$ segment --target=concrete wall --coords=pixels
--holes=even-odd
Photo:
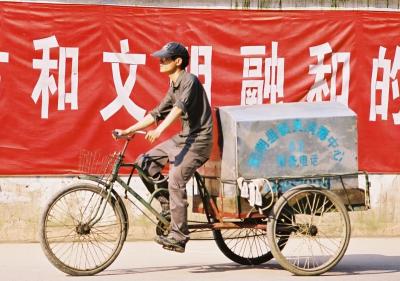
[[[0,180],[0,242],[23,241],[38,241],[38,235],[40,217],[47,202],[53,195],[64,187],[79,180],[75,177],[2,177]],[[383,235],[392,236],[400,236],[400,176],[388,175],[370,175],[371,185],[371,201],[372,209],[367,211],[359,211],[351,213],[353,231],[353,235],[358,236],[379,236]],[[127,204],[130,220],[130,230],[128,235],[128,239],[145,239],[152,238],[155,234],[155,226],[150,223],[128,200],[123,200]],[[139,178],[135,178],[130,185],[142,196],[147,197],[148,193]],[[189,216],[206,220],[203,215],[190,214]],[[188,184],[188,194],[191,195],[191,184]],[[360,181],[360,188],[365,187],[364,181]]]
[[[352,224],[353,230],[352,234],[358,236],[400,236],[400,175],[390,175],[374,174],[370,176],[371,187],[370,191],[371,209],[367,211],[351,213]],[[364,184],[360,181],[360,187],[362,188]]]
[[[50,199],[57,193],[64,188],[79,181],[78,177],[38,177],[0,177],[0,242],[15,242],[19,241],[34,242],[39,240],[39,226],[42,213]],[[129,239],[141,239],[147,237],[152,237],[155,227],[148,222],[145,218],[128,200],[124,200],[128,210],[130,219],[130,226]],[[130,185],[142,196],[148,198],[148,193],[144,186],[139,178],[134,178]],[[120,196],[123,197],[123,192]]]
[[[78,180],[73,177],[0,177],[0,241],[37,241],[40,215],[48,199],[63,187]],[[33,2],[76,3],[161,7],[178,7],[252,9],[335,9],[339,8],[350,9],[370,9],[397,10],[400,6],[400,1],[368,0],[347,1],[343,0],[332,1],[300,0],[277,1],[259,0],[235,0],[225,1],[221,0],[199,1],[192,0],[186,1],[174,0],[170,1],[160,0],[97,0],[75,1],[58,0],[53,1],[29,1]],[[371,199],[372,209],[365,212],[356,212],[351,214],[354,230],[353,235],[400,235],[400,176],[394,175],[377,175],[371,176]],[[147,220],[135,210],[131,204],[127,202],[131,220],[129,239],[148,238],[154,236],[154,226],[148,224]],[[135,179],[132,185],[136,187],[140,193],[146,196],[146,191],[139,180]]]

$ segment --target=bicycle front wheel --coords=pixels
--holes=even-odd
[[[127,234],[127,220],[121,207],[116,199],[112,196],[107,196],[107,191],[97,186],[88,184],[79,184],[70,187],[55,195],[50,201],[44,211],[41,221],[40,237],[42,248],[47,257],[52,264],[60,270],[71,275],[92,275],[102,271],[110,265],[116,258],[121,250]]]

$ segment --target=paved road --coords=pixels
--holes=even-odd
[[[166,281],[170,280],[177,281],[192,281],[199,280],[203,281],[222,280],[236,281],[287,280],[338,280],[342,281],[351,280],[359,280],[400,281],[400,238],[352,238],[345,256],[335,268],[322,276],[314,277],[297,277],[284,270],[273,260],[266,264],[254,267],[237,265],[226,258],[219,251],[213,241],[192,241],[188,244],[186,254],[181,254],[163,250],[153,242],[134,242],[126,243],[120,255],[111,267],[98,275],[89,277],[70,277],[54,268],[46,259],[42,252],[39,244],[0,244],[0,281],[57,281],[61,280],[106,281],[128,280],[133,281],[137,280],[144,281],[148,280],[155,281],[159,280]]]

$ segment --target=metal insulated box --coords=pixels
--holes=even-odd
[[[298,102],[294,103],[243,106],[224,106],[219,108],[219,118],[222,134],[222,147],[221,180],[226,181],[235,180],[240,177],[247,179],[279,177],[297,177],[319,175],[332,175],[358,172],[357,145],[357,129],[356,114],[343,104],[334,102],[318,102],[314,103]]]

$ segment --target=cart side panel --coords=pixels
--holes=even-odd
[[[231,115],[230,111],[219,111],[220,121],[225,123],[221,125],[220,131],[222,134],[222,147],[227,151],[232,152],[237,150],[237,140],[236,133],[237,131],[235,119]],[[221,162],[221,166],[225,167],[221,172],[221,178],[237,179],[237,153],[225,153],[222,157]]]

